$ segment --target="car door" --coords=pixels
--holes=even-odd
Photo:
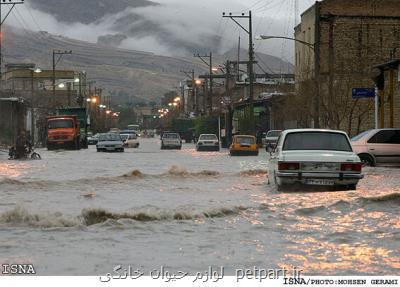
[[[380,130],[370,138],[367,142],[367,147],[368,151],[375,156],[377,163],[389,163],[400,162],[400,130]]]

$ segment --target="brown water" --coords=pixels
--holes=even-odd
[[[305,274],[334,275],[356,274],[375,275],[397,275],[400,268],[400,169],[386,167],[370,168],[365,171],[366,177],[360,183],[357,191],[321,192],[277,192],[275,188],[267,184],[267,154],[263,150],[258,157],[230,157],[226,151],[197,153],[189,143],[180,151],[161,151],[157,139],[141,139],[140,148],[128,150],[124,153],[97,153],[92,146],[89,150],[49,152],[41,149],[42,161],[8,161],[5,155],[0,155],[0,263],[33,263],[39,275],[91,275],[108,273],[118,264],[150,271],[161,266],[173,271],[198,272],[212,266],[224,266],[226,274],[237,268],[248,267],[275,268],[287,266],[297,266],[305,270]]]

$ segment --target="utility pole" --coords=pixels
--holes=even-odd
[[[224,100],[225,104],[226,105],[228,110],[226,114],[225,121],[225,128],[226,146],[229,147],[231,143],[232,133],[232,98],[231,94],[230,83],[232,78],[231,71],[231,66],[232,62],[227,60],[226,65],[226,91],[225,96],[226,94],[226,99]]]
[[[196,90],[195,73],[194,69],[190,71],[186,71],[182,70],[180,72],[185,74],[187,77],[191,79],[192,87],[192,97],[191,101],[187,100],[187,105],[189,110],[189,106],[190,102],[192,102],[192,106],[191,109],[195,111],[197,115],[198,110],[198,106],[197,99]]]
[[[63,55],[70,54],[72,54],[72,50],[67,51],[53,50],[53,54],[52,61],[53,65],[52,66],[52,78],[53,96],[53,108],[55,108],[56,98],[56,74],[55,70],[57,65],[60,61]],[[56,59],[56,55],[58,55],[58,58],[56,62]]]
[[[203,55],[195,54],[194,57],[198,57],[204,63],[209,67],[209,81],[210,79],[209,86],[209,91],[206,102],[206,111],[210,116],[212,113],[213,108],[212,110],[213,88],[213,77],[212,54],[210,51],[210,54]],[[208,62],[203,58],[208,58],[209,60],[209,62]]]
[[[229,18],[232,20],[249,35],[249,63],[248,65],[249,83],[249,133],[255,136],[256,132],[255,130],[254,111],[254,71],[253,66],[255,58],[254,55],[253,39],[252,22],[252,13],[250,10],[248,15],[242,13],[238,15],[233,15],[231,12],[227,15],[224,11],[223,16],[225,18]],[[243,18],[249,21],[247,29],[239,22],[235,19],[243,19]]]
[[[5,21],[8,17],[12,11],[15,6],[16,5],[20,4],[24,4],[24,0],[16,0],[18,1],[12,0],[8,0],[7,2],[5,1],[0,1],[0,77],[2,74],[2,65],[3,61],[2,46],[3,36],[2,31],[2,27]],[[11,6],[3,20],[2,16],[2,5],[11,5]],[[2,82],[2,78],[1,77],[0,82]],[[2,84],[0,87],[2,88]]]

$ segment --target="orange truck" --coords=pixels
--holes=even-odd
[[[47,117],[47,149],[50,150],[61,148],[71,148],[76,150],[80,149],[80,128],[79,121],[75,115],[59,115],[55,116],[51,116]]]

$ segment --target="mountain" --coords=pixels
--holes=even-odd
[[[290,63],[283,60],[277,57],[258,52],[255,52],[255,59],[257,63],[254,67],[254,72],[261,74],[266,73],[270,74],[277,73],[294,73],[294,66]],[[224,61],[231,59],[238,60],[238,53],[237,49],[232,49],[223,54]],[[239,58],[241,61],[245,61],[249,58],[247,50],[241,49],[239,54]]]
[[[3,54],[6,62],[11,63],[36,63],[41,69],[51,69],[52,63],[52,50],[72,50],[72,55],[65,55],[57,66],[57,69],[67,69],[79,71],[87,71],[88,79],[96,81],[96,86],[104,89],[107,94],[118,97],[120,102],[126,102],[133,97],[137,101],[158,101],[168,91],[175,90],[181,81],[187,77],[181,71],[194,69],[196,74],[206,74],[209,68],[197,58],[169,57],[156,55],[152,53],[116,48],[72,39],[43,32],[33,32],[25,30],[18,30],[9,26],[5,26]],[[279,67],[291,65],[275,57],[259,54],[270,68],[279,73]],[[222,64],[229,56],[232,61],[237,58],[232,51],[224,55],[215,55],[214,64]],[[241,59],[247,59],[246,51],[242,51]]]
[[[7,63],[36,63],[41,69],[51,69],[52,63],[52,50],[73,50],[72,55],[65,55],[57,66],[58,69],[69,69],[79,71],[86,71],[90,80],[95,80],[97,86],[107,91],[111,94],[126,97],[134,96],[143,100],[154,100],[158,101],[165,92],[173,90],[185,76],[180,70],[195,69],[197,74],[205,71],[206,69],[191,59],[158,56],[151,53],[114,48],[53,35],[45,32],[38,32],[22,31],[6,26],[5,30],[6,38],[4,42],[3,54]]]

